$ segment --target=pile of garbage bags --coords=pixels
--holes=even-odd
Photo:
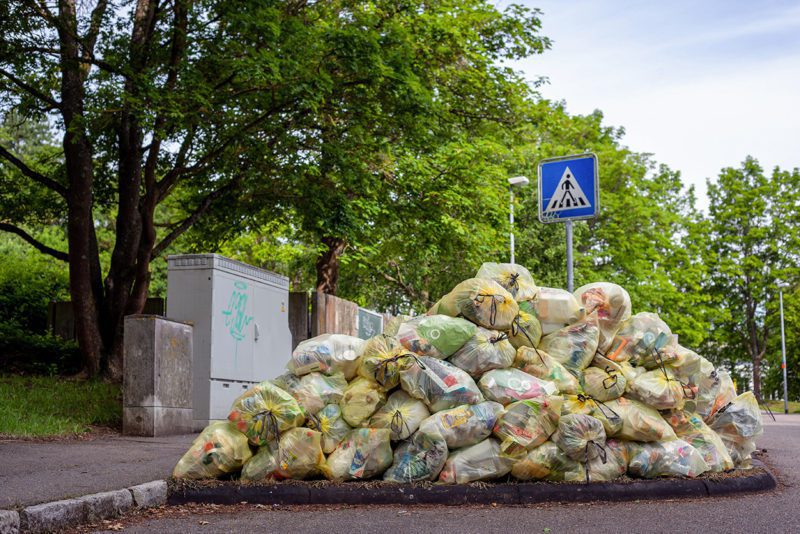
[[[759,407],[751,391],[737,396],[730,375],[680,343],[656,313],[632,313],[629,294],[613,283],[591,283],[571,292],[537,286],[526,268],[513,264],[485,263],[474,277],[458,284],[423,316],[394,320],[382,334],[367,340],[329,333],[300,343],[291,355],[285,374],[252,387],[234,402],[227,421],[214,422],[201,433],[174,469],[175,478],[238,477],[248,481],[325,478],[340,481],[378,478],[397,483],[428,481],[457,484],[509,476],[525,481],[609,481],[624,475],[647,478],[666,476],[694,477],[703,473],[748,468],[762,425]]]

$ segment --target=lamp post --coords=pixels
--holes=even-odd
[[[529,182],[529,178],[522,176],[508,177],[510,197],[510,214],[509,218],[510,224],[510,263],[515,264],[515,246],[513,229],[514,223],[514,195],[513,190],[514,186],[526,186]]]
[[[784,402],[784,413],[788,415],[788,393],[787,370],[786,352],[785,343],[784,313],[783,304],[783,289],[788,286],[785,284],[778,284],[779,292],[780,310],[781,332],[782,363],[783,384]]]

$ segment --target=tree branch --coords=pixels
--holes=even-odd
[[[18,78],[11,73],[3,69],[0,69],[0,74],[4,75],[8,79],[17,86],[26,91],[26,92],[49,105],[51,109],[61,109],[61,104],[51,97],[46,95],[37,89]]]
[[[4,147],[0,145],[0,157],[8,161],[20,170],[24,175],[38,183],[54,191],[66,199],[67,197],[67,189],[56,181],[35,171],[13,155]]]
[[[66,253],[52,248],[42,243],[20,228],[11,224],[0,222],[0,231],[5,231],[16,235],[41,252],[51,256],[62,261],[69,262],[69,255]]]

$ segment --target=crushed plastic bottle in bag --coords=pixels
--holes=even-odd
[[[725,445],[719,435],[706,425],[698,414],[679,409],[664,416],[679,438],[685,441],[697,449],[712,472],[720,472],[729,470],[734,468],[734,463]]]
[[[660,318],[657,314],[648,312],[640,312],[622,323],[608,350],[604,352],[604,356],[614,361],[631,361],[634,365],[638,365],[640,359],[671,345],[676,345],[677,342],[670,329]]]
[[[610,437],[634,441],[649,442],[676,439],[675,433],[671,427],[656,410],[635,400],[621,397],[604,404],[621,418],[621,424],[618,431],[612,433]]]

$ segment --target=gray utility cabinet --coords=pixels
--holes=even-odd
[[[193,323],[193,418],[195,429],[200,429],[211,420],[226,419],[233,401],[253,384],[276,377],[284,372],[292,349],[288,318],[288,278],[215,254],[171,255],[168,260],[167,318]]]

